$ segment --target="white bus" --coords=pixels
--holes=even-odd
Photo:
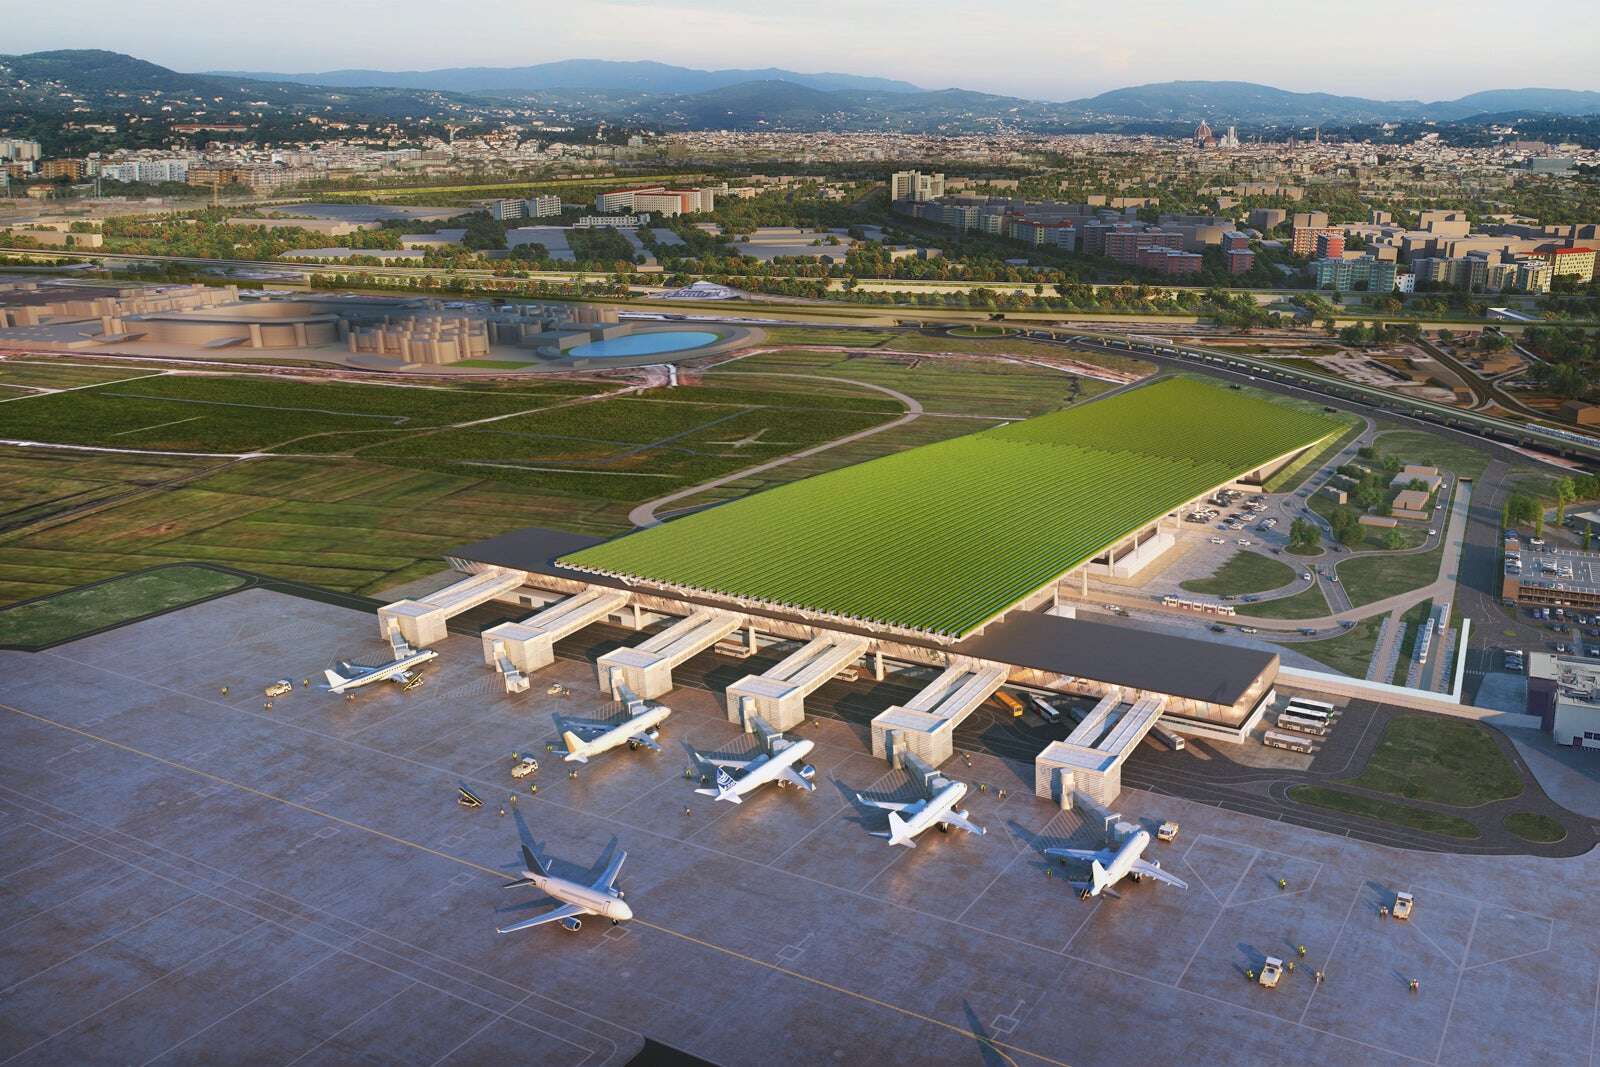
[[[1311,738],[1303,735],[1284,734],[1269,730],[1263,736],[1263,744],[1266,746],[1304,753],[1313,753],[1316,747]]]
[[[1315,719],[1302,716],[1292,711],[1287,711],[1277,716],[1276,725],[1281,728],[1320,737],[1326,735],[1329,730],[1328,725]]]
[[[1333,705],[1323,702],[1307,700],[1296,697],[1289,700],[1281,711],[1315,720],[1325,725],[1330,723],[1334,710]]]

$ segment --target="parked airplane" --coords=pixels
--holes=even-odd
[[[891,845],[916,847],[915,837],[936,824],[941,832],[947,832],[953,827],[982,836],[987,830],[969,821],[967,810],[956,810],[955,806],[967,792],[968,785],[930,772],[922,780],[926,782],[923,799],[907,803],[870,800],[857,793],[857,798],[861,803],[889,811],[889,831],[872,831],[873,836],[887,838]]]
[[[408,690],[422,683],[422,676],[412,669],[438,657],[438,651],[431,649],[411,650],[407,648],[403,652],[397,651],[397,658],[385,664],[372,666],[343,661],[337,664],[338,670],[325,670],[327,685],[323,688],[333,693],[343,693],[380,681],[393,681]]]
[[[1085,850],[1061,848],[1044,849],[1044,854],[1048,856],[1086,860],[1091,862],[1091,882],[1082,886],[1080,895],[1085,900],[1098,896],[1126,876],[1136,882],[1147,876],[1181,889],[1187,889],[1186,883],[1161,869],[1159,863],[1142,859],[1142,854],[1152,840],[1148,831],[1140,829],[1131,835],[1116,849]]]
[[[557,921],[568,931],[575,932],[581,929],[581,916],[596,916],[610,919],[613,925],[633,918],[632,910],[624,900],[624,893],[614,885],[626,855],[626,851],[619,851],[602,875],[592,885],[553,876],[548,868],[525,843],[522,852],[526,865],[522,878],[506,884],[504,888],[531,886],[560,902],[560,906],[543,914],[496,930],[502,934],[514,932]]]
[[[659,726],[671,713],[671,709],[664,705],[635,700],[630,702],[630,716],[626,721],[610,727],[598,724],[573,725],[562,731],[562,737],[568,749],[564,761],[586,763],[588,759],[625,743],[634,751],[642,746],[659,752]],[[591,734],[587,739],[579,735],[579,731]]]
[[[725,759],[706,757],[694,752],[696,759],[717,768],[715,788],[697,788],[697,793],[740,804],[744,796],[764,784],[775,781],[781,787],[796,787],[808,791],[814,790],[815,767],[800,762],[815,746],[811,739],[792,740],[773,730],[759,717],[752,716],[752,723],[763,744],[763,753],[750,760]],[[731,768],[740,771],[738,778],[729,772]]]

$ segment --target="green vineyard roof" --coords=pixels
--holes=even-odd
[[[561,565],[694,593],[714,594],[781,610],[827,614],[861,624],[907,629],[950,638],[966,635],[1036,591],[1182,504],[1277,458],[1318,442],[1344,427],[1318,414],[1184,378],[1170,378],[1094,402],[854,465],[775,488],[564,556]]]

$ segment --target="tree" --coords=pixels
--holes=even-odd
[[[1296,517],[1291,524],[1290,533],[1290,548],[1298,550],[1307,551],[1317,546],[1320,539],[1320,531],[1316,524],[1306,519]]]
[[[1392,550],[1398,550],[1406,547],[1406,540],[1398,528],[1391,528],[1384,535],[1383,540],[1384,548]]]
[[[1554,487],[1556,500],[1555,519],[1558,524],[1564,524],[1566,505],[1577,498],[1577,492],[1575,482],[1569,477],[1563,477],[1556,480]]]
[[[1544,533],[1544,515],[1542,506],[1536,506],[1536,508],[1533,520],[1533,530],[1535,538],[1542,538]]]

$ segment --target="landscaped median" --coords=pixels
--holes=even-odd
[[[1298,785],[1289,789],[1290,798],[1301,803],[1364,817],[1425,832],[1466,840],[1476,839],[1482,835],[1474,824],[1459,817],[1322,786]]]
[[[1354,778],[1291,787],[1288,795],[1296,802],[1465,841],[1482,837],[1481,827],[1463,816],[1474,809],[1521,795],[1525,787],[1522,775],[1503,752],[1488,728],[1474,722],[1434,715],[1406,714],[1393,718],[1362,772]],[[1506,816],[1505,829],[1536,844],[1560,841],[1566,832],[1556,820],[1533,812]],[[1406,799],[1463,809],[1462,816],[1409,804]],[[1350,786],[1396,798],[1392,800],[1339,787]]]

